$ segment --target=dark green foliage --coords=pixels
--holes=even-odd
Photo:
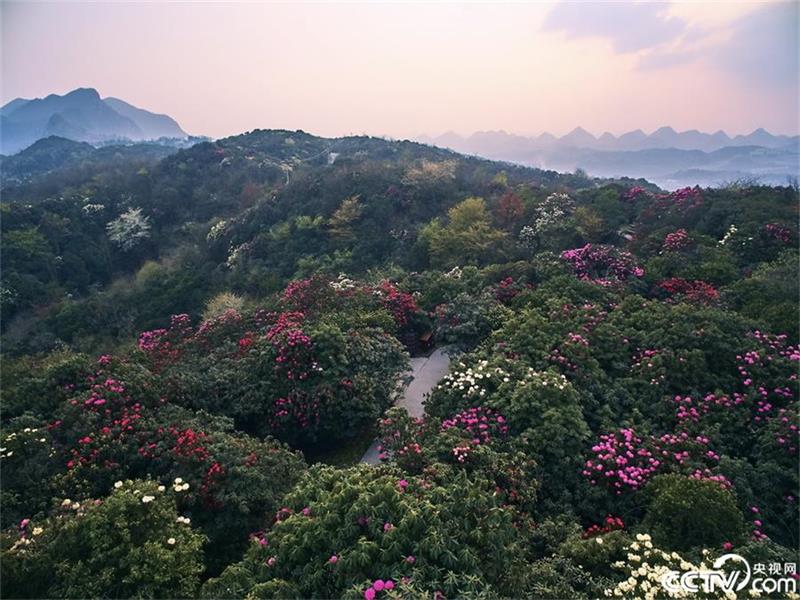
[[[736,544],[742,540],[744,535],[744,520],[735,500],[734,494],[716,482],[689,478],[678,475],[662,475],[654,479],[646,490],[649,500],[642,527],[651,534],[656,545],[667,549],[681,551],[697,547],[719,547],[725,542]]]
[[[148,481],[126,481],[108,497],[101,501],[86,500],[83,504],[65,499],[51,519],[33,520],[22,528],[21,537],[14,541],[10,535],[3,538],[3,596],[11,598],[38,598],[45,597],[84,598],[88,597],[137,598],[191,597],[196,593],[202,568],[202,548],[205,538],[188,525],[177,521],[179,515],[172,491],[159,491],[155,483]]]

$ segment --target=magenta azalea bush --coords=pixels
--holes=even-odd
[[[574,273],[579,279],[593,282],[599,285],[608,286],[632,278],[638,278],[644,275],[644,269],[636,264],[633,256],[629,253],[610,246],[601,246],[586,244],[585,246],[561,252],[561,258],[569,263]]]

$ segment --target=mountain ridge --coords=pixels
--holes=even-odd
[[[612,150],[635,150],[661,148],[713,151],[728,146],[747,146],[754,145],[772,148],[780,147],[793,143],[800,143],[800,136],[792,136],[781,134],[773,134],[760,127],[748,134],[739,134],[731,136],[723,130],[707,133],[694,129],[678,132],[673,127],[664,125],[648,134],[641,129],[631,130],[618,136],[606,131],[598,137],[579,125],[566,134],[559,137],[547,132],[534,136],[525,136],[507,132],[503,130],[477,131],[465,137],[450,130],[438,136],[420,134],[414,138],[419,141],[436,145],[448,144],[455,149],[452,145],[457,144],[463,147],[489,141],[496,145],[506,145],[517,144],[528,148],[555,146]]]
[[[582,169],[593,176],[604,177],[628,176],[645,178],[667,189],[697,185],[714,186],[735,180],[752,179],[775,185],[781,185],[800,176],[800,136],[773,135],[760,127],[749,134],[731,137],[721,129],[711,134],[693,130],[679,132],[669,126],[663,126],[648,134],[638,129],[616,136],[606,131],[598,138],[580,126],[558,138],[547,132],[535,137],[525,137],[501,131],[481,131],[464,138],[451,131],[436,138],[417,136],[418,141],[448,148],[466,154],[565,172]]]

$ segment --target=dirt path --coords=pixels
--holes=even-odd
[[[411,377],[411,381],[405,388],[402,394],[397,401],[396,406],[404,407],[412,417],[420,417],[424,415],[424,408],[423,403],[426,397],[438,383],[449,371],[450,357],[446,354],[447,348],[438,348],[428,357],[420,357],[412,358],[410,362],[411,369],[405,376]],[[379,464],[377,439],[369,448],[360,461],[369,464]]]

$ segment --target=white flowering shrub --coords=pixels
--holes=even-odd
[[[728,229],[722,238],[719,240],[718,245],[724,246],[738,233],[738,229],[733,223]]]
[[[117,219],[107,223],[106,228],[109,239],[115,243],[121,248],[126,251],[130,250],[135,247],[140,243],[150,237],[151,226],[149,221],[149,217],[143,216],[141,208],[132,208],[121,214]]]
[[[250,249],[252,245],[249,241],[245,243],[231,247],[226,262],[226,266],[230,269],[234,269],[242,258]]]
[[[82,211],[87,215],[103,211],[106,207],[102,204],[90,203],[82,206]]]
[[[536,249],[544,237],[566,228],[569,218],[573,213],[575,209],[574,201],[565,193],[552,193],[534,209],[534,218],[533,223],[523,226],[518,235],[518,241],[524,247],[530,249]]]
[[[441,390],[454,394],[468,401],[483,399],[488,389],[496,388],[496,384],[504,379],[508,382],[508,373],[498,366],[490,366],[488,360],[483,360],[470,367],[460,361],[451,372],[443,378],[437,387]]]
[[[219,317],[231,309],[240,314],[244,308],[244,298],[230,292],[222,292],[210,299],[206,304],[202,317],[203,322]]]
[[[714,593],[679,591],[674,592],[666,589],[662,584],[662,579],[671,571],[685,572],[710,570],[711,566],[705,559],[709,550],[702,550],[704,560],[698,565],[691,563],[676,552],[668,552],[654,547],[650,534],[641,533],[636,535],[636,540],[628,546],[626,560],[616,562],[612,566],[626,574],[627,578],[612,588],[605,590],[605,595],[609,597],[626,598],[641,598],[645,600],[651,600],[671,598],[730,598],[721,591]],[[732,598],[736,598],[735,593]]]
[[[214,241],[220,238],[225,232],[228,222],[225,220],[220,220],[211,227],[207,235],[207,241]]]

